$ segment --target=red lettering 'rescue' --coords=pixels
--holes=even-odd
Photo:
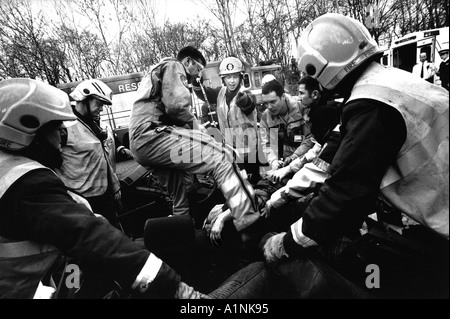
[[[118,85],[118,89],[119,93],[134,91],[136,91],[138,88],[140,84],[140,82],[131,82],[133,83],[122,84]]]

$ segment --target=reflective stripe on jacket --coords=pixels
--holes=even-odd
[[[28,299],[33,297],[40,282],[55,262],[60,254],[56,247],[50,245],[37,243],[29,241],[15,241],[9,240],[0,236],[0,299],[9,298],[15,298]],[[5,153],[0,150],[0,200],[13,183],[27,173],[33,170],[40,169],[48,169],[37,162],[21,156],[16,156]]]
[[[226,102],[226,95],[227,88],[223,87],[220,91],[217,98],[217,113],[220,129],[224,137],[227,144],[234,147],[239,155],[243,155],[245,154],[256,153],[258,143],[257,124],[257,112],[256,107],[249,115],[245,115],[243,111],[236,105],[235,101],[237,95],[231,100],[229,108]]]
[[[109,125],[104,125],[104,127],[103,127],[107,132],[107,137],[103,142],[104,149],[108,156],[109,162],[114,173],[116,170],[116,150],[117,150],[115,142],[114,133],[112,127]]]
[[[396,159],[396,165],[391,166],[386,173],[380,186],[382,195],[394,206],[419,223],[430,228],[448,239],[449,234],[449,95],[447,91],[435,85],[424,82],[403,71],[395,69],[387,69],[377,63],[372,63],[355,84],[349,100],[366,99],[378,100],[397,109],[402,115],[405,121],[407,130],[407,138]]]
[[[109,154],[115,151],[115,146],[108,141],[115,140],[108,130],[108,137],[104,142],[110,150],[105,149],[102,143],[88,126],[78,119],[75,124],[67,127],[68,133],[67,145],[63,147],[63,162],[61,167],[56,171],[67,187],[76,191],[86,197],[100,196],[105,193],[110,185],[112,193],[116,193],[120,187],[120,183],[116,174],[114,173]]]

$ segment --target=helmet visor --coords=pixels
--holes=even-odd
[[[96,94],[92,94],[92,98],[93,97],[103,102],[104,104],[108,105],[112,105],[112,93],[109,98],[110,99],[108,99],[103,96],[98,95]]]
[[[311,32],[309,34],[309,42],[311,47],[322,54],[323,57],[328,61],[333,61],[337,63],[349,61],[355,54],[355,41],[347,29],[346,29],[341,25],[337,25],[332,28],[326,25],[322,24],[312,28]]]

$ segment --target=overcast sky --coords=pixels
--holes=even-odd
[[[198,15],[207,19],[214,19],[214,17],[210,11],[198,0],[149,0],[157,4],[155,6],[159,13],[162,21],[166,18],[172,22],[181,22],[196,18],[197,14]],[[43,9],[47,10],[52,8],[52,0],[31,0],[31,5],[37,9]]]
[[[206,8],[197,0],[154,0],[160,3],[160,8],[159,12],[165,17],[169,19],[172,22],[181,22],[186,21],[189,19],[196,18],[197,15],[201,17],[205,17],[207,19],[212,19],[213,17],[211,12]]]

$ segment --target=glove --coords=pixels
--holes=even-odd
[[[265,259],[268,263],[273,263],[279,260],[283,257],[289,257],[285,250],[283,243],[284,236],[286,235],[286,231],[281,233],[277,234],[267,239],[265,243],[263,248],[263,252]]]
[[[202,133],[209,135],[209,133],[205,126],[203,124],[199,124],[199,128]]]
[[[124,161],[133,159],[133,156],[130,150],[124,147],[121,147],[119,151],[118,150],[117,159],[119,161]]]
[[[184,282],[180,282],[178,287],[175,293],[175,299],[211,299],[210,297],[197,291],[193,288],[189,286],[185,283]]]
[[[246,108],[249,102],[249,98],[247,94],[248,93],[241,92],[239,92],[236,97],[236,106],[237,106],[242,109]]]
[[[132,153],[129,149],[125,148],[123,151],[127,157],[129,159],[133,159],[133,155]]]
[[[282,167],[283,163],[283,161],[279,160],[273,160],[271,163],[271,167],[272,171],[275,171],[281,167]]]
[[[188,83],[194,85],[192,86],[197,86],[198,88],[203,81],[203,78],[199,77],[200,76],[194,77],[191,76],[190,78],[189,76]]]

